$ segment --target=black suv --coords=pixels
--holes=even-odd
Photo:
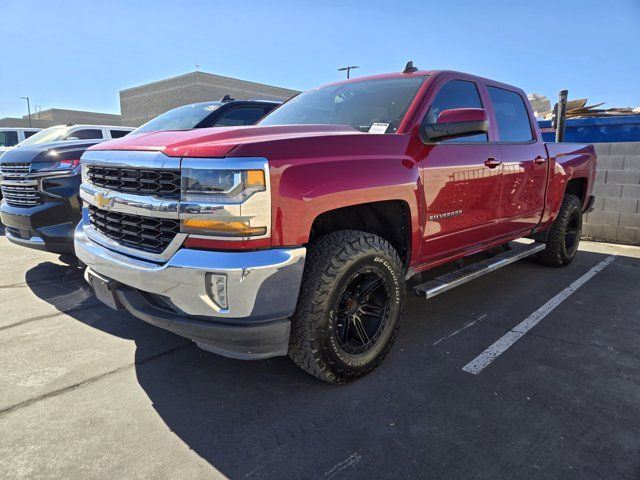
[[[80,140],[75,137],[73,141],[57,141],[45,144],[19,146],[0,157],[0,186],[4,199],[0,205],[0,218],[5,227],[6,237],[15,244],[61,254],[73,254],[73,236],[74,230],[81,217],[81,202],[79,197],[80,175],[80,158],[86,149],[103,140]],[[161,115],[132,131],[129,135],[165,130],[187,130],[195,128],[252,125],[267,113],[278,106],[281,102],[260,100],[236,101],[226,96],[220,101],[204,102],[176,108]]]
[[[190,104],[170,110],[158,116],[134,130],[133,134],[145,133],[168,130],[188,130],[197,128],[242,126],[253,125],[262,117],[281,104],[282,102],[262,100],[235,100],[226,95],[223,100]]]

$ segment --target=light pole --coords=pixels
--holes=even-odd
[[[359,68],[359,66],[346,66],[338,69],[338,71],[346,71],[346,78],[349,79],[350,77],[350,70]]]
[[[32,125],[31,119],[30,102],[30,98],[28,97],[21,97],[19,98],[24,99],[27,101],[28,111],[28,115],[29,127],[33,126]]]

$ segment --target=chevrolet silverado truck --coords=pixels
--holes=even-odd
[[[544,144],[526,97],[519,88],[472,75],[448,71],[419,71],[410,65],[401,73],[365,77],[327,85],[300,94],[265,116],[256,126],[153,133],[99,144],[82,156],[84,210],[75,237],[76,253],[87,266],[85,277],[103,302],[152,324],[193,340],[201,348],[234,358],[255,359],[288,354],[299,367],[327,382],[342,383],[361,377],[378,366],[390,350],[402,316],[407,280],[428,269],[487,251],[495,255],[412,287],[413,292],[428,298],[525,256],[536,255],[541,262],[558,267],[571,263],[578,248],[583,212],[590,209],[596,159],[592,145]]]

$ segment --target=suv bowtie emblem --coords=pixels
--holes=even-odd
[[[94,203],[101,209],[106,209],[112,207],[114,203],[114,199],[112,198],[104,197],[106,196],[102,193],[96,193],[94,196]]]

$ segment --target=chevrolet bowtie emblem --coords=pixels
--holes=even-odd
[[[101,209],[107,209],[113,206],[114,202],[113,198],[104,197],[106,196],[102,193],[101,192],[94,194],[94,202],[96,206],[97,206]]]

